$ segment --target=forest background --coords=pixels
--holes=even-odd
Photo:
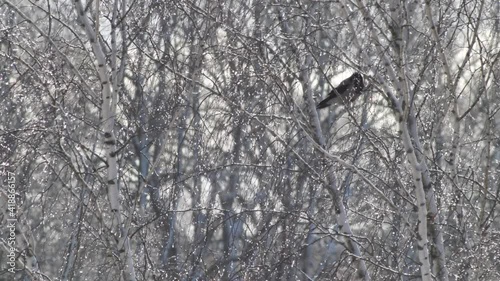
[[[305,1],[109,0],[0,0],[0,145],[2,226],[15,217],[15,229],[6,227],[1,230],[0,280],[482,280],[500,280],[500,113],[499,77],[500,2],[491,0],[386,1],[366,0]],[[363,74],[366,86],[363,95],[353,104],[332,106],[318,111],[314,107],[335,86],[356,71]],[[15,247],[11,249],[9,236],[15,235]],[[14,267],[8,254],[15,253]]]

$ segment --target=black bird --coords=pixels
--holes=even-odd
[[[361,94],[364,87],[363,78],[361,74],[356,72],[348,78],[343,81],[335,88],[328,94],[328,96],[317,105],[316,108],[319,109],[325,108],[333,104],[338,103],[345,104],[354,102]]]

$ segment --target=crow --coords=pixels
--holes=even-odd
[[[317,109],[321,109],[337,103],[345,104],[354,102],[361,94],[364,87],[362,74],[356,72],[348,78],[343,81],[335,88],[329,93],[327,97],[319,103],[316,107]]]

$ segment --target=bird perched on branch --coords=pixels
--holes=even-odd
[[[354,102],[361,94],[364,87],[363,78],[361,74],[356,72],[348,78],[343,81],[328,94],[328,96],[317,105],[316,108],[319,109],[325,108],[331,105],[336,103],[345,104]]]

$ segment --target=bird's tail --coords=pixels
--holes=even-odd
[[[316,107],[316,109],[320,109],[328,107],[329,105],[327,100],[324,100],[320,102]]]

